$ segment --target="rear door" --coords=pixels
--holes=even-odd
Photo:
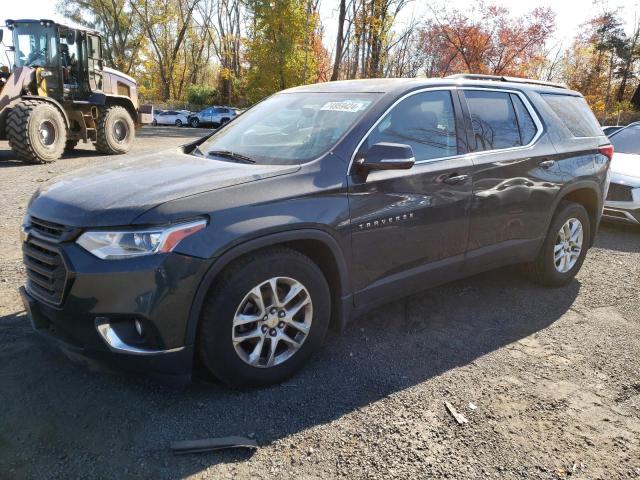
[[[349,177],[349,196],[352,226],[353,276],[356,305],[364,304],[422,289],[455,277],[460,273],[467,243],[471,186],[471,162],[466,156],[466,141],[461,109],[455,90],[445,89],[431,89],[412,93],[400,100],[380,119],[363,140],[355,155],[356,159],[376,143],[387,142],[411,145],[415,158],[415,164],[410,170],[371,171],[365,179],[357,170],[352,170]]]
[[[537,251],[541,238],[546,234],[546,223],[556,197],[563,183],[563,177],[554,159],[556,151],[548,136],[543,135],[543,125],[523,92],[497,89],[466,88],[461,90],[463,105],[470,117],[470,141],[473,152],[473,189],[466,270],[472,272],[529,259]]]

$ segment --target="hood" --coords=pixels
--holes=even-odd
[[[640,178],[640,155],[636,154],[618,153],[614,153],[610,169],[612,173],[621,176],[633,177]]]
[[[115,226],[132,224],[137,217],[149,209],[176,199],[295,172],[301,167],[294,165],[266,165],[244,164],[202,158],[173,150],[128,158],[123,161],[110,162],[104,166],[81,169],[49,181],[34,195],[29,206],[29,214],[46,220],[70,226],[81,227]]]

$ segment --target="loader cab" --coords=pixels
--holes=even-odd
[[[36,69],[36,82],[39,96],[46,96],[61,101],[85,101],[90,99],[92,94],[102,92],[103,84],[103,64],[101,39],[97,32],[78,29],[58,24],[49,20],[7,20],[7,27],[12,31],[15,61],[14,68],[29,67]]]

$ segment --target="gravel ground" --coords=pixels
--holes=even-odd
[[[180,392],[133,377],[93,372],[75,364],[31,331],[16,290],[23,283],[18,228],[29,196],[45,179],[86,165],[125,161],[127,157],[103,157],[85,149],[52,165],[28,166],[14,161],[6,143],[0,142],[0,406],[0,478],[329,478],[573,478],[596,479],[640,478],[640,230],[604,225],[577,279],[565,288],[550,290],[532,285],[509,269],[488,273],[422,293],[378,309],[353,323],[343,335],[329,334],[325,347],[302,372],[284,385],[243,392],[201,381]],[[176,457],[169,452],[170,441],[238,434],[255,436],[260,446],[255,452],[229,451]],[[142,131],[133,151],[174,147],[203,132],[191,129],[149,128]],[[459,426],[444,407],[448,400],[469,422]]]

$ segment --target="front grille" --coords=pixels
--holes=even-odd
[[[34,296],[46,302],[57,305],[62,303],[64,293],[67,280],[67,270],[63,259],[56,247],[31,236],[23,244],[23,261],[26,269],[27,279],[27,290]]]
[[[80,229],[59,224],[31,216],[29,219],[29,226],[31,233],[40,238],[56,242],[61,242],[73,239],[80,231]]]
[[[626,185],[611,183],[608,191],[607,200],[612,201],[633,201],[632,188]]]

